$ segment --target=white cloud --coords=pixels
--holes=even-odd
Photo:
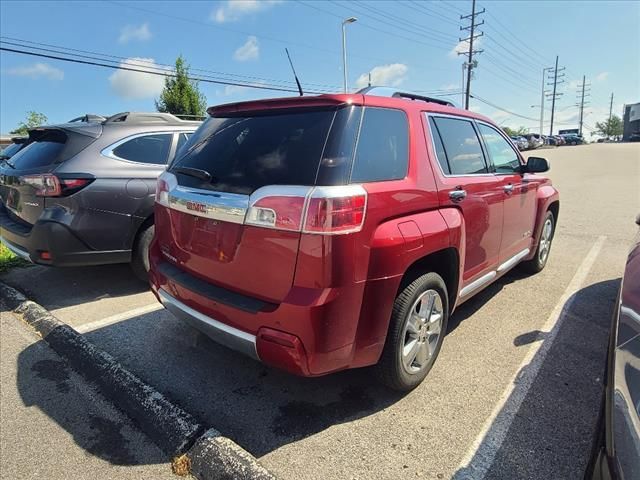
[[[450,84],[446,84],[440,87],[440,90],[449,91],[453,91],[462,89],[460,84],[452,83],[448,83]]]
[[[281,0],[229,0],[220,6],[211,13],[211,20],[220,23],[231,22],[239,20],[243,16],[256,13],[270,8],[274,5],[281,2]]]
[[[599,73],[595,78],[595,81],[598,82],[603,82],[607,80],[609,75],[609,72],[605,72],[607,71]]]
[[[401,84],[405,79],[408,69],[407,65],[399,63],[384,65],[374,67],[370,72],[371,76],[371,84],[378,86],[396,86]],[[369,73],[364,73],[357,78],[356,85],[359,89],[367,86],[369,82]]]
[[[457,58],[459,53],[468,53],[469,47],[469,41],[459,41],[455,46],[447,55],[451,58]],[[478,38],[474,40],[474,51],[481,46],[482,38]]]
[[[29,78],[35,79],[43,77],[52,80],[62,80],[64,77],[64,73],[62,70],[45,63],[35,63],[33,64],[11,68],[6,72],[10,75],[31,77]]]
[[[157,97],[161,92],[164,86],[165,76],[147,73],[124,70],[116,70],[109,78],[112,90],[118,95],[126,99],[136,99]],[[127,59],[120,63],[121,66],[150,71],[168,70],[158,66],[152,58],[140,58],[135,57]]]
[[[120,44],[125,44],[132,40],[145,41],[149,40],[152,36],[147,23],[143,23],[143,24],[139,26],[131,25],[127,25],[122,28],[118,41]]]
[[[248,89],[245,87],[234,85],[226,85],[223,92],[225,96],[228,96],[243,92]]]
[[[245,62],[243,61],[257,60],[259,56],[259,42],[255,36],[249,36],[246,42],[235,51],[233,58],[238,61]]]

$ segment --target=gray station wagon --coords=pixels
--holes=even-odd
[[[0,241],[16,255],[35,263],[56,266],[80,266],[131,262],[135,274],[144,279],[148,268],[148,247],[153,236],[153,213],[156,179],[201,122],[182,120],[170,114],[123,112],[104,119],[90,119],[30,129],[26,146],[10,158],[0,159]]]

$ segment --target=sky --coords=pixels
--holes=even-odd
[[[168,68],[181,53],[191,66],[191,73],[230,83],[295,88],[284,48],[288,48],[304,89],[314,92],[341,92],[343,79],[341,21],[354,15],[359,20],[346,26],[349,91],[366,86],[371,73],[372,83],[449,99],[461,105],[462,64],[467,58],[456,54],[469,48],[460,38],[468,34],[459,27],[468,23],[459,16],[471,14],[471,1],[300,1],[112,1],[0,1],[0,28],[2,47],[26,50],[8,43],[36,42],[49,49],[70,48],[84,56],[107,55],[114,63],[138,69]],[[554,133],[560,128],[578,128],[578,91],[584,75],[590,85],[584,115],[584,131],[588,135],[598,121],[607,120],[612,92],[614,114],[621,115],[624,104],[640,102],[640,1],[477,1],[481,35],[474,47],[480,50],[471,88],[471,108],[504,126],[539,129],[543,68],[552,67],[558,54],[562,82],[558,87]],[[0,134],[14,129],[30,110],[44,113],[53,124],[87,113],[112,114],[119,112],[153,110],[164,81],[162,76],[73,63],[0,51]],[[253,99],[288,96],[292,93],[221,84],[199,82],[209,105]],[[545,100],[543,133],[548,134],[551,100]]]

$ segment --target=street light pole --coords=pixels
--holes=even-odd
[[[347,63],[346,40],[346,25],[354,22],[358,19],[354,17],[349,17],[342,22],[342,36],[343,58],[343,73],[344,83],[343,81],[344,89],[344,93],[348,93],[348,84]]]

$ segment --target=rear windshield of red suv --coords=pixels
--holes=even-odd
[[[339,108],[290,110],[275,113],[261,112],[225,117],[211,117],[193,134],[171,166],[170,172],[182,167],[204,170],[210,174],[211,180],[207,181],[177,172],[179,185],[247,195],[259,188],[269,185],[342,185],[351,182],[368,182],[402,178],[406,175],[408,159],[408,129],[406,115],[400,110],[343,106]]]

